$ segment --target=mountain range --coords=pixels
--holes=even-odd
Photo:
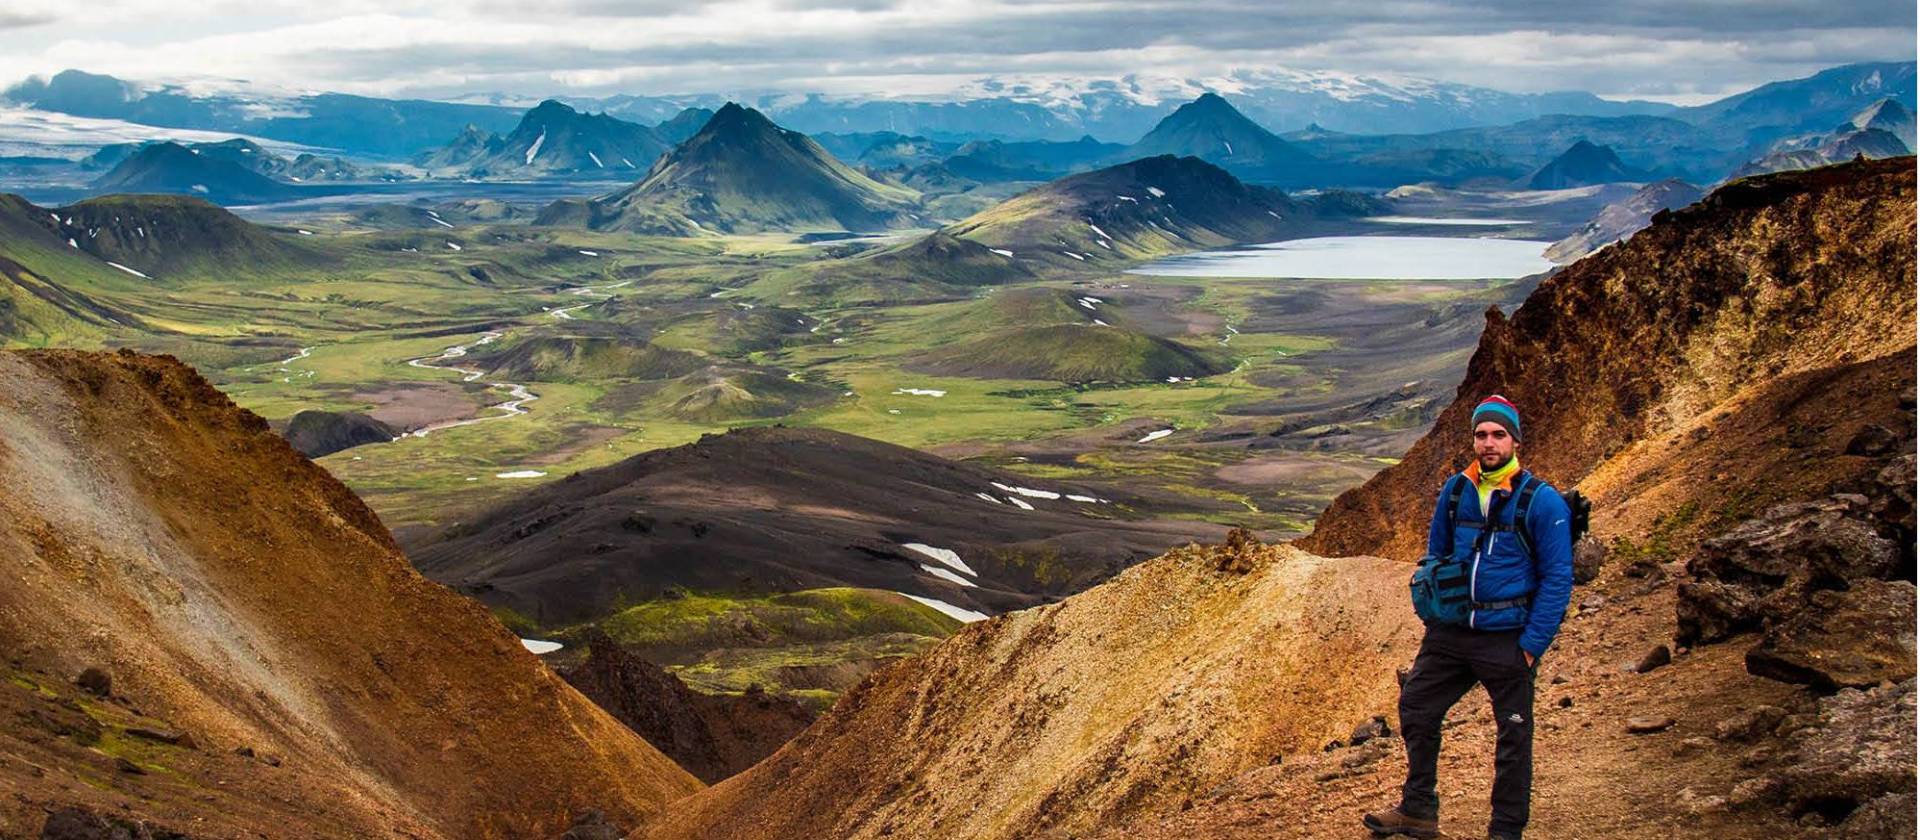
[[[952,93],[949,102],[806,94],[569,97],[566,103],[650,126],[670,119],[689,107],[716,109],[730,99],[755,108],[792,129],[808,133],[889,131],[943,140],[1004,139],[1072,140],[1087,134],[1106,142],[1132,142],[1150,130],[1173,106],[1210,91],[1222,93],[1248,116],[1278,133],[1316,125],[1343,133],[1419,134],[1508,124],[1555,115],[1590,117],[1668,116],[1715,126],[1791,123],[1797,129],[1826,128],[1844,117],[1815,118],[1815,113],[1877,93],[1913,105],[1913,63],[1848,64],[1805,79],[1771,84],[1708,105],[1685,109],[1651,102],[1613,102],[1585,93],[1516,94],[1425,79],[1391,79],[1273,69],[1202,79],[980,79]],[[474,97],[489,104],[386,100],[337,94],[203,93],[183,85],[145,85],[70,69],[47,79],[31,78],[5,90],[7,101],[51,111],[171,127],[226,131],[388,157],[405,157],[452,137],[470,122],[489,134],[509,131],[525,110],[505,97]]]
[[[486,134],[470,123],[447,145],[423,155],[419,163],[431,172],[469,177],[533,177],[571,173],[619,177],[645,171],[672,143],[652,128],[601,114],[581,113],[558,101],[548,100],[527,111],[513,131],[503,137]]]

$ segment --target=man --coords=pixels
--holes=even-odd
[[[1568,504],[1554,488],[1521,469],[1518,454],[1523,432],[1518,408],[1498,394],[1478,404],[1472,416],[1474,462],[1443,485],[1431,520],[1425,564],[1453,563],[1466,592],[1446,619],[1430,619],[1419,652],[1402,688],[1399,711],[1409,766],[1399,806],[1365,815],[1362,822],[1377,835],[1438,836],[1439,801],[1435,788],[1442,722],[1450,708],[1477,683],[1486,686],[1497,720],[1497,741],[1489,839],[1519,840],[1528,821],[1531,790],[1534,682],[1538,663],[1558,632],[1571,595],[1572,565]]]

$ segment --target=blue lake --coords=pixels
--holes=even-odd
[[[1542,255],[1549,242],[1517,239],[1415,236],[1337,236],[1300,239],[1169,257],[1131,269],[1127,273],[1156,276],[1337,279],[1512,279],[1547,271],[1554,265]]]

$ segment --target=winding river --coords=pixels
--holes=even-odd
[[[525,385],[511,382],[489,382],[489,388],[505,391],[510,399],[487,407],[498,413],[463,419],[433,423],[411,431],[407,436],[424,437],[437,431],[519,416],[528,413],[525,405],[540,398]],[[467,355],[472,348],[490,344],[506,335],[507,331],[488,331],[475,341],[449,347],[434,355],[410,359],[406,364],[418,368],[446,370],[461,374],[463,382],[474,382],[485,374],[481,370],[459,366],[455,361]],[[569,290],[570,294],[604,300],[615,296],[609,291],[631,284],[631,280],[605,286],[581,286]],[[546,314],[558,320],[573,320],[570,313],[598,302],[594,300],[575,306],[545,310]]]

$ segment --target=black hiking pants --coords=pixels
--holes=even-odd
[[[1437,817],[1439,808],[1436,779],[1442,724],[1449,710],[1477,683],[1486,686],[1498,726],[1490,833],[1519,837],[1528,822],[1532,774],[1533,709],[1535,669],[1527,665],[1517,641],[1522,631],[1478,631],[1459,626],[1438,625],[1429,627],[1401,692],[1398,710],[1407,752],[1408,776],[1402,791],[1401,811],[1411,816]]]

